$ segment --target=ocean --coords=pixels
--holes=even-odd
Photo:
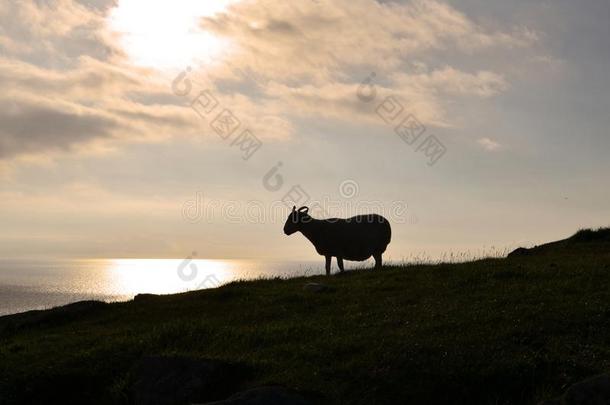
[[[44,309],[84,300],[100,300],[108,302],[130,300],[139,293],[168,294],[216,287],[234,280],[324,274],[324,263],[322,258],[317,261],[213,260],[197,259],[174,260],[170,259],[106,259],[84,260],[0,260],[0,316],[37,309]],[[363,266],[359,263],[353,266]]]

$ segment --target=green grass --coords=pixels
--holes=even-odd
[[[381,271],[361,270],[327,278],[322,276],[284,280],[263,280],[234,283],[215,290],[199,291],[132,302],[98,305],[82,313],[44,312],[0,319],[0,403],[51,403],[58,398],[64,403],[105,403],[126,401],[132,364],[146,354],[177,354],[228,361],[246,366],[251,371],[242,388],[271,383],[281,384],[311,394],[314,402],[361,404],[443,403],[492,404],[530,404],[560,394],[566,386],[590,375],[610,371],[610,244],[587,236],[588,243],[574,243],[550,253],[505,259],[491,259],[468,263],[387,267]],[[321,282],[333,287],[328,291],[316,293],[302,290],[305,282]]]

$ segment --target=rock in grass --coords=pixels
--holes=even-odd
[[[566,405],[610,405],[610,376],[606,375],[599,375],[582,381],[571,386],[565,393],[563,397],[563,400]]]
[[[103,311],[107,308],[108,304],[104,302],[91,300],[89,301],[80,301],[46,310],[34,310],[21,313],[3,316],[0,317],[0,336],[6,334],[15,333],[24,329],[34,329],[46,326],[58,326],[80,318],[93,316]]]
[[[316,292],[320,292],[329,290],[329,287],[323,284],[311,282],[304,285],[303,289],[306,291]]]
[[[225,400],[209,403],[206,405],[307,405],[310,403],[296,392],[279,386],[268,386],[266,387],[260,387],[238,393]]]
[[[132,402],[138,405],[149,405],[182,404],[198,402],[200,403],[224,398],[237,390],[244,376],[244,368],[216,361],[174,356],[148,356],[140,360],[136,365],[133,372],[133,378],[134,382],[131,389]]]
[[[598,376],[592,377],[577,383],[568,388],[562,397],[555,399],[541,402],[539,405],[610,405],[610,376],[606,375],[600,375]]]
[[[530,255],[531,253],[529,249],[521,247],[518,248],[508,254],[507,257],[511,258],[512,257],[518,257]]]
[[[149,301],[151,300],[159,297],[159,295],[147,293],[139,293],[141,294],[137,294],[134,298],[134,301],[139,302],[145,301]]]

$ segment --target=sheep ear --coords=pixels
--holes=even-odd
[[[299,210],[299,212],[308,213],[308,209],[309,211],[308,207],[304,206],[300,208],[299,208],[298,212]]]

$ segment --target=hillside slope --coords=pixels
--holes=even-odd
[[[409,403],[448,404],[532,404],[560,393],[570,383],[610,369],[610,244],[598,240],[545,251],[544,255],[529,255],[467,263],[423,266],[388,267],[378,272],[363,270],[335,276],[241,282],[215,289],[168,296],[146,297],[125,304],[82,303],[63,308],[0,318],[0,403],[127,403],[131,400],[135,365],[145,355],[178,355],[193,359],[211,359],[240,366],[244,374],[226,374],[226,382],[234,390],[276,383],[299,391],[313,403],[387,404]],[[308,282],[322,283],[328,288],[317,292],[302,288]]]
[[[594,254],[607,252],[610,247],[610,228],[600,228],[595,230],[589,229],[584,229],[579,231],[570,237],[562,240],[548,243],[530,248],[519,248],[510,253],[508,257],[549,254],[553,255],[580,254],[587,251]]]

